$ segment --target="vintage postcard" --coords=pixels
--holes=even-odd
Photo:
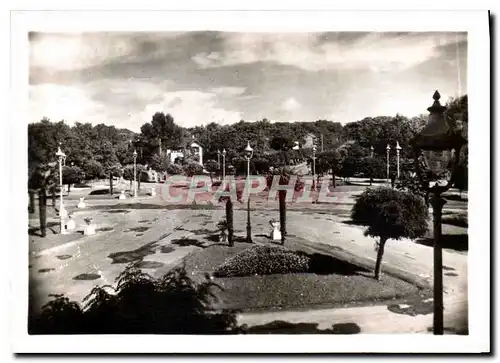
[[[11,146],[20,151],[15,173],[20,214],[15,259],[16,281],[13,285],[12,342],[17,352],[229,353],[382,352],[489,352],[489,236],[488,232],[489,154],[489,20],[487,12],[23,12],[12,14],[13,107],[20,107]]]

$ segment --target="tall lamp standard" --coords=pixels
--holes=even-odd
[[[391,148],[389,144],[388,143],[386,147],[387,157],[387,180],[389,183],[390,177],[390,150]]]
[[[226,152],[225,147],[222,152],[223,165],[222,172],[222,178],[224,182],[225,179],[225,162]]]
[[[66,156],[62,151],[59,145],[56,155],[58,157],[59,165],[60,197],[60,206],[59,210],[60,224],[60,233],[62,234],[66,234],[66,232],[64,224],[64,218],[66,217],[66,213],[63,202],[63,183],[62,170],[63,162],[65,162]]]
[[[245,152],[245,156],[247,160],[247,183],[248,191],[250,191],[251,184],[250,183],[250,159],[252,158],[253,154],[253,150],[250,145],[248,140],[247,147],[246,145]],[[250,193],[248,194],[247,209],[247,243],[252,243],[251,232],[250,210]]]
[[[136,172],[136,167],[137,153],[135,149],[133,153],[134,165],[134,197],[137,197],[137,189]]]
[[[436,90],[433,96],[434,104],[428,108],[429,114],[428,121],[422,131],[414,137],[411,141],[415,154],[416,170],[423,189],[431,195],[431,202],[433,211],[434,257],[434,298],[433,329],[434,335],[443,335],[443,274],[441,236],[441,220],[443,207],[446,202],[441,195],[453,185],[459,165],[460,152],[461,148],[467,141],[461,134],[461,130],[457,130],[453,123],[446,120],[444,112],[447,108],[439,103],[440,93]]]
[[[313,164],[312,171],[313,180],[312,185],[312,190],[314,190],[316,189],[315,182],[315,168],[316,150],[316,144],[313,144],[312,151],[313,152],[312,157]]]
[[[397,140],[396,150],[397,156],[397,178],[399,181],[400,175],[400,150],[402,149]]]

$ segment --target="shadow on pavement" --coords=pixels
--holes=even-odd
[[[317,328],[318,324],[316,323],[296,323],[296,324],[278,320],[267,324],[249,327],[241,326],[245,334],[357,334],[361,332],[360,327],[354,323],[346,323],[334,324],[331,329],[326,329],[322,330]]]
[[[468,234],[454,234],[450,235],[446,234],[441,236],[441,243],[443,249],[451,249],[457,251],[468,251]],[[434,238],[423,238],[416,240],[416,243],[427,246],[432,247],[434,244]]]
[[[28,234],[31,236],[35,236],[42,237],[40,229],[40,227],[30,227],[32,228],[28,228]],[[47,223],[47,229],[50,229],[53,233],[57,233],[51,228],[58,226],[59,226],[59,222],[51,222]]]

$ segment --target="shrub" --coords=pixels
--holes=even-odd
[[[308,272],[310,259],[307,255],[289,250],[279,246],[255,246],[245,250],[227,260],[214,271],[214,276],[219,277],[229,277],[259,275],[279,274],[294,273],[303,273]]]
[[[186,164],[183,169],[185,174],[190,177],[203,174],[203,168],[200,164],[193,162],[189,162],[191,163]]]
[[[166,168],[167,173],[170,175],[178,175],[182,174],[183,170],[182,166],[178,164],[170,163]]]
[[[183,268],[174,269],[160,278],[154,278],[130,264],[117,278],[115,287],[107,285],[94,287],[84,300],[86,304],[85,309],[63,297],[57,298],[44,306],[41,314],[29,314],[29,334],[221,334],[235,332],[237,328],[235,314],[226,311],[218,312],[210,308],[214,296],[211,288],[219,286],[207,280],[198,284],[191,279]]]
[[[378,251],[375,272],[375,278],[380,279],[380,270],[385,244],[388,239],[415,238],[422,236],[427,230],[428,209],[420,197],[408,192],[404,192],[387,188],[366,189],[357,200],[351,212],[351,216],[353,221],[368,227],[365,232],[366,235],[380,238],[377,248]]]

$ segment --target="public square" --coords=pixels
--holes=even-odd
[[[161,276],[182,262],[183,258],[214,243],[210,237],[218,233],[216,223],[225,216],[223,206],[200,202],[195,205],[168,204],[159,196],[140,195],[123,200],[105,197],[89,196],[90,189],[73,189],[65,201],[66,209],[72,213],[77,226],[73,232],[66,235],[59,234],[59,220],[53,208],[48,207],[49,213],[48,224],[50,228],[46,238],[37,235],[38,219],[34,214],[30,220],[30,291],[38,308],[58,295],[62,295],[80,303],[94,286],[112,284],[127,263],[139,261],[144,271],[154,276]],[[238,321],[250,327],[269,324],[276,321],[285,322],[285,332],[298,324],[317,324],[316,331],[331,329],[334,324],[355,323],[361,333],[390,333],[429,332],[432,327],[432,295],[408,302],[395,299],[346,304],[313,304],[307,307],[275,307],[264,312],[256,306],[238,314]],[[367,186],[337,186],[339,202],[335,204],[288,204],[289,243],[306,246],[315,251],[342,258],[373,270],[375,260],[374,239],[363,236],[363,227],[349,224],[350,212],[356,198]],[[467,228],[443,223],[443,233],[451,242],[443,251],[445,317],[445,331],[460,334],[467,333]],[[391,241],[384,258],[384,270],[390,275],[403,277],[416,284],[432,286],[432,245],[409,240]],[[278,204],[255,196],[251,201],[252,232],[254,243],[266,244],[270,233],[269,219],[278,218]],[[467,198],[457,201],[450,198],[444,210],[444,222],[447,216],[467,216]],[[236,236],[245,239],[246,205],[236,202],[234,220]],[[82,232],[85,217],[93,218],[97,231],[96,235],[84,236]],[[141,187],[149,192],[152,187],[160,191],[162,184],[147,183]],[[83,210],[76,207],[81,196],[86,197],[86,206]],[[401,311],[391,308],[395,303],[399,305]],[[103,183],[93,189],[106,188]]]

